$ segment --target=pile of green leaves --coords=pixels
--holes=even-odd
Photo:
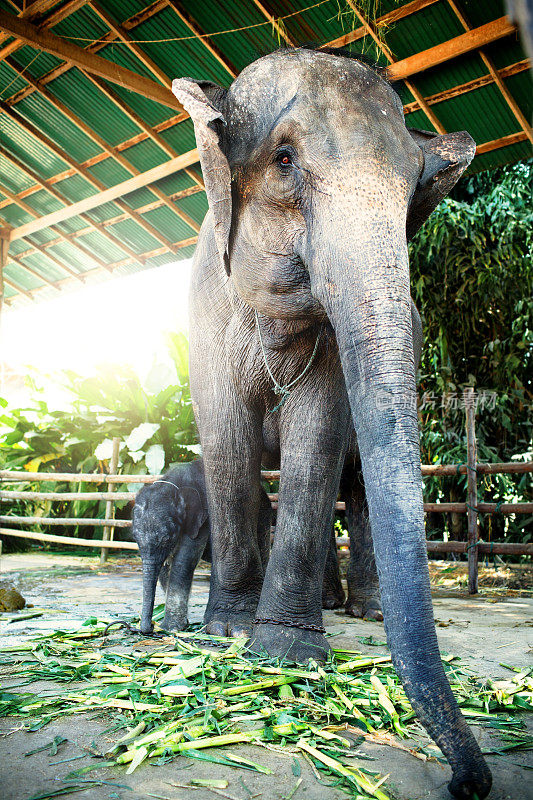
[[[0,716],[15,716],[26,720],[27,730],[37,730],[58,717],[97,710],[117,716],[115,730],[127,726],[126,734],[92,767],[82,769],[79,774],[104,766],[127,765],[126,773],[131,773],[145,760],[157,765],[184,756],[266,773],[271,771],[259,763],[229,752],[210,756],[205,750],[246,743],[305,758],[354,798],[388,800],[384,778],[355,762],[372,758],[353,749],[366,740],[409,750],[419,758],[440,757],[440,750],[402,745],[398,740],[410,736],[418,724],[388,655],[371,657],[356,651],[336,649],[324,667],[312,663],[307,668],[251,657],[245,648],[245,640],[210,637],[200,632],[181,633],[168,647],[120,652],[95,646],[101,639],[107,621],[92,618],[74,633],[58,631],[26,645],[0,648],[6,663],[15,664],[27,683],[45,679],[61,685],[37,694],[7,689],[0,694]],[[444,659],[450,683],[468,722],[490,726],[509,742],[490,751],[499,753],[533,747],[533,740],[515,713],[533,710],[533,670],[515,671],[509,681],[482,681],[464,666],[456,665],[453,656]],[[70,689],[60,684],[79,684]]]

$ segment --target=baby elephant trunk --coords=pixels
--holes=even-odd
[[[157,581],[165,558],[154,556],[143,558],[142,566],[143,576],[143,598],[140,625],[140,629],[142,633],[147,634],[153,630],[152,619]]]

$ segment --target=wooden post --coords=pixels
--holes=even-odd
[[[113,445],[112,454],[110,462],[110,474],[116,474],[118,467],[119,450],[120,442],[120,438],[114,436],[113,441]],[[106,505],[105,518],[108,519],[114,518],[115,514],[115,508],[113,500],[107,500]],[[113,540],[114,532],[114,527],[108,527],[106,526],[103,531],[103,540]],[[108,556],[108,548],[102,548],[100,555],[100,564],[106,563]],[[115,484],[111,483],[108,483],[108,491],[113,493]]]
[[[473,387],[467,387],[464,391],[464,398],[466,418],[467,450],[467,509],[468,531],[468,562],[469,584],[469,594],[476,594],[478,590],[478,558],[479,554],[478,541],[479,537],[478,530],[477,487],[477,450],[475,432],[475,410],[476,396]]]

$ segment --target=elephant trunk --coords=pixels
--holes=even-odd
[[[150,555],[142,558],[143,594],[142,609],[140,623],[140,629],[142,633],[147,634],[153,630],[152,620],[157,582],[163,561],[160,557]]]
[[[454,773],[449,789],[457,798],[486,797],[491,787],[491,776],[477,744],[458,707],[443,669],[434,626],[424,529],[408,263],[404,228],[398,225],[393,244],[368,247],[363,254],[346,263],[346,228],[337,238],[338,246],[329,244],[327,258],[315,272],[313,292],[325,308],[336,335],[361,457],[380,586],[386,633],[394,664],[417,716],[448,759]],[[375,220],[368,221],[365,230],[380,243],[390,234],[391,226],[387,226],[383,238]]]

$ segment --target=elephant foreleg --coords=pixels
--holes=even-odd
[[[231,389],[224,393],[224,405],[212,400],[210,419],[203,409],[200,416],[206,435],[201,435],[211,531],[212,566],[209,598],[204,618],[207,632],[214,635],[242,636],[251,634],[252,623],[260,594],[264,575],[261,550],[258,540],[258,519],[261,502],[260,468],[262,443],[261,420],[257,414],[239,401]]]
[[[315,386],[301,386],[301,392],[295,393],[282,409],[280,422],[281,442],[281,463],[279,499],[276,532],[259,604],[250,648],[255,652],[267,652],[272,656],[303,662],[312,659],[323,662],[329,650],[322,625],[322,583],[334,504],[338,489],[348,426],[347,406],[335,394],[313,397]],[[337,421],[335,427],[330,426],[332,417]]]
[[[166,583],[165,615],[162,624],[162,628],[167,631],[184,630],[188,624],[188,604],[194,572],[204,550],[209,533],[209,526],[207,521],[200,530],[198,536],[194,539],[187,536],[182,537],[179,547],[170,563]]]

